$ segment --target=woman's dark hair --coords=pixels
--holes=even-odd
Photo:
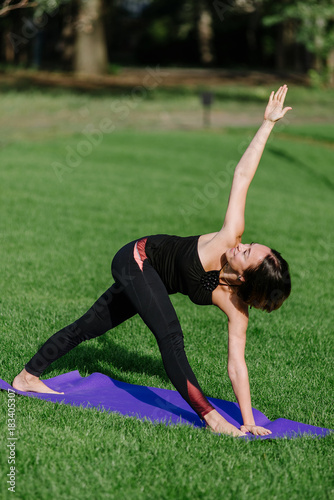
[[[237,295],[247,304],[253,307],[270,312],[280,307],[284,301],[290,295],[291,289],[291,282],[288,263],[282,258],[280,253],[275,250],[271,249],[271,253],[265,257],[263,261],[255,268],[249,268],[245,270],[243,275],[245,280],[241,285],[237,287]]]

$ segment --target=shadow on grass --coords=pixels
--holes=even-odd
[[[284,151],[279,150],[272,146],[269,146],[268,149],[273,155],[288,162],[298,169],[304,173],[308,173],[312,179],[317,181],[328,188],[333,191],[334,189],[334,184],[327,176],[320,173],[315,170],[302,160],[301,159],[290,154]]]
[[[99,372],[113,378],[117,377],[119,381],[130,382],[130,377],[120,376],[118,371],[116,375],[115,369],[125,372],[137,373],[160,377],[164,381],[169,381],[163,366],[162,359],[156,359],[152,356],[141,355],[118,344],[109,337],[107,332],[106,334],[95,339],[96,343],[88,342],[84,342],[65,355],[54,362],[43,374],[43,378],[54,369],[70,371],[77,370],[81,371],[86,370],[90,373]],[[96,342],[99,344],[97,347]]]

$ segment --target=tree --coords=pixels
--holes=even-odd
[[[9,13],[10,11],[22,8],[29,7],[35,7],[39,4],[35,1],[29,0],[21,0],[15,3],[14,0],[6,0],[0,3],[0,16],[3,16]]]
[[[200,0],[198,3],[198,17],[197,26],[199,46],[199,50],[201,62],[206,65],[211,64],[214,60],[214,56],[212,50],[213,29],[212,24],[212,14],[210,10],[204,1]]]
[[[314,69],[319,73],[329,73],[331,79],[333,79],[334,65],[334,9],[333,0],[289,0],[274,8],[276,11],[264,18],[263,22],[268,26],[280,23],[285,23],[293,21],[296,27],[296,35],[297,41],[304,44],[308,51],[314,55]]]
[[[101,74],[106,73],[108,64],[108,59],[105,34],[103,20],[103,0],[79,0],[79,12],[76,24],[76,40],[75,47],[74,68],[77,73],[94,74]]]
[[[70,3],[77,6],[77,18],[74,24],[76,35],[74,50],[74,69],[77,73],[94,74],[102,74],[107,71],[108,63],[108,59],[103,19],[103,0],[21,0],[17,1],[13,0],[6,0],[0,3],[0,16],[5,16],[13,10],[30,7],[34,9],[34,16],[37,19],[47,16],[55,16],[62,5]]]

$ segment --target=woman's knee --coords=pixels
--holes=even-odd
[[[184,350],[184,338],[182,330],[180,325],[178,321],[174,320],[168,324],[167,330],[163,333],[161,332],[156,336],[160,350],[168,350],[168,351],[172,350],[177,351]]]

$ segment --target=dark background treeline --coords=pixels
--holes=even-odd
[[[35,0],[34,7],[16,8],[0,16],[1,51],[0,56],[1,64],[55,70],[68,70],[87,73],[100,74],[117,70],[118,66],[156,64],[185,67],[194,66],[305,72],[312,70],[329,75],[334,67],[334,6],[332,0],[285,0],[278,2],[260,0],[141,0]],[[17,0],[0,2],[0,7],[7,4],[14,6]]]

